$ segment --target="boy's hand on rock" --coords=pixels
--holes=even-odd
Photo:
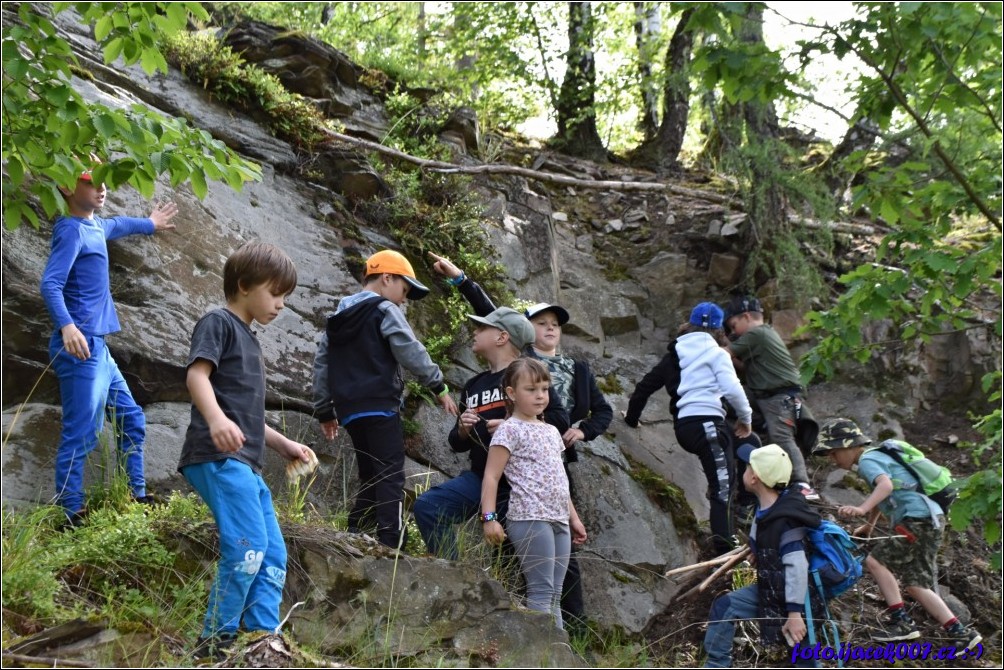
[[[449,394],[450,393],[445,393],[437,398],[437,399],[443,409],[452,416],[457,416],[459,411],[455,402]]]
[[[172,230],[176,228],[175,224],[170,223],[171,219],[179,212],[177,205],[173,202],[170,201],[166,202],[157,202],[149,218],[153,221],[155,231]]]

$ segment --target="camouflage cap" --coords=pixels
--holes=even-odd
[[[838,449],[870,445],[872,442],[851,419],[838,418],[827,421],[821,428],[818,437],[818,442],[813,451],[815,455]]]

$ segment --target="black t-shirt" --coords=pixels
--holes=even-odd
[[[262,468],[265,444],[265,384],[264,365],[260,346],[256,337],[247,324],[227,309],[215,309],[202,317],[194,327],[187,367],[199,359],[207,360],[214,366],[210,379],[217,402],[224,414],[238,425],[246,438],[243,446],[237,453],[224,453],[217,450],[211,438],[208,424],[193,402],[190,423],[187,431],[178,468],[180,470],[187,465],[233,458],[245,463],[259,473]]]

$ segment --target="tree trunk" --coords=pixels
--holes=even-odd
[[[652,77],[653,44],[660,31],[659,5],[645,2],[634,2],[635,17],[634,28],[638,55],[640,86],[642,102],[641,116],[639,124],[646,142],[652,140],[658,131],[659,118],[658,107],[658,92]]]
[[[417,40],[417,53],[420,66],[425,64],[426,53],[427,30],[426,17],[426,11],[425,2],[418,2],[418,8],[417,29],[418,33]]]
[[[744,237],[745,248],[749,251],[759,248],[766,257],[773,259],[778,257],[773,251],[774,245],[790,227],[786,213],[786,203],[783,191],[774,176],[781,159],[778,149],[779,123],[773,101],[762,102],[755,99],[741,104],[742,115],[746,125],[746,135],[750,181],[750,189],[747,199],[748,225]],[[749,3],[739,31],[739,39],[750,44],[763,44],[763,17],[764,5],[760,3]],[[772,276],[753,278],[759,283],[776,275],[780,268],[765,271]]]
[[[569,2],[569,44],[566,73],[559,93],[557,113],[558,134],[554,140],[554,145],[567,154],[596,161],[606,161],[607,154],[597,130],[595,106],[595,64],[593,50],[593,23],[591,15],[591,2]]]
[[[663,91],[663,120],[656,135],[642,143],[632,156],[632,164],[654,170],[661,175],[678,169],[678,160],[687,126],[691,90],[689,76],[689,63],[693,45],[693,33],[686,28],[694,11],[688,8],[682,14],[667,49],[664,71],[665,83]]]

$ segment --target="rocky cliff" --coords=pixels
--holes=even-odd
[[[182,114],[264,168],[264,179],[238,193],[214,183],[203,201],[186,188],[159,184],[156,197],[173,200],[180,206],[177,231],[148,238],[130,238],[110,245],[112,282],[123,330],[109,344],[148,419],[147,472],[153,491],[187,488],[175,469],[189,415],[184,369],[191,329],[201,313],[223,302],[221,273],[225,257],[246,240],[258,238],[281,245],[296,261],[300,282],[279,318],[260,332],[269,382],[267,402],[271,425],[317,447],[321,471],[308,500],[322,511],[343,506],[353,487],[354,466],[346,434],[327,444],[310,413],[311,362],[325,315],[359,284],[352,263],[379,248],[399,246],[383,226],[355,215],[343,204],[387,196],[387,186],[364,156],[349,148],[327,149],[322,169],[305,173],[297,149],[270,135],[248,115],[223,107],[177,71],[149,77],[139,67],[105,67],[87,28],[69,22],[63,13],[60,28],[94,77],[72,82],[88,99],[123,106],[140,103],[170,115]],[[738,281],[741,259],[731,243],[743,215],[712,199],[581,187],[556,187],[518,177],[481,177],[474,182],[483,204],[483,226],[517,296],[531,302],[558,301],[572,314],[564,339],[565,350],[588,359],[619,414],[635,382],[660,356],[668,339],[696,301],[723,300]],[[661,508],[639,482],[641,465],[679,489],[698,519],[707,518],[704,478],[696,458],[684,453],[673,438],[666,403],[654,397],[637,432],[616,419],[606,435],[582,447],[573,469],[580,512],[591,536],[581,555],[587,612],[601,626],[638,633],[665,608],[678,587],[660,576],[666,569],[695,561],[699,545],[684,525],[688,510]],[[51,500],[53,462],[60,424],[58,388],[47,362],[46,344],[51,327],[37,288],[48,250],[48,227],[3,232],[3,500],[8,507]],[[348,133],[377,140],[388,124],[380,95],[359,83],[358,70],[333,49],[255,25],[231,33],[231,42],[343,123]],[[821,384],[809,390],[816,416],[851,415],[873,430],[900,433],[899,423],[919,407],[974,384],[972,370],[994,364],[994,353],[964,337],[952,346],[924,352],[912,361],[917,381],[895,411],[878,411],[884,401],[857,382]],[[411,445],[408,486],[412,493],[458,473],[466,464],[445,445],[450,419],[423,405],[413,417],[421,429]],[[433,588],[432,582],[458,580],[455,592],[478,593],[486,617],[506,598],[493,586],[477,583],[468,566],[412,557],[406,588]],[[534,168],[592,180],[655,180],[649,175],[564,159],[540,150],[530,157]],[[308,571],[339,571],[383,585],[385,578],[372,576],[388,558],[324,561],[304,549],[298,560]],[[459,153],[474,154],[479,138],[475,124],[461,119],[440,136]],[[149,212],[149,203],[129,189],[109,194],[106,215]],[[480,366],[461,344],[446,377],[456,389]],[[426,612],[427,624],[448,637],[475,636],[470,621],[453,626],[450,616]],[[330,614],[353,606],[324,591],[300,589]],[[800,313],[775,305],[774,322],[789,337],[799,323]],[[431,277],[423,259],[412,259],[434,291],[451,290]],[[278,463],[271,463],[270,482],[278,493],[285,488]],[[421,313],[416,323],[429,323],[437,315]],[[439,613],[451,610],[440,593]]]

